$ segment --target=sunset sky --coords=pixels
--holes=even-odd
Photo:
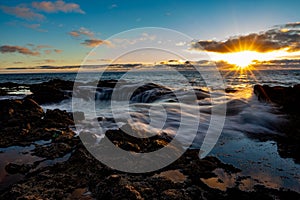
[[[298,68],[300,56],[300,1],[295,0],[287,1],[191,1],[175,1],[171,0],[157,1],[143,1],[139,0],[123,1],[61,1],[33,1],[11,0],[7,1],[1,0],[0,5],[0,28],[1,32],[0,49],[0,72],[12,72],[33,71],[41,66],[61,66],[80,65],[88,53],[95,47],[99,45],[117,52],[122,43],[136,43],[147,40],[155,42],[156,35],[142,32],[134,38],[115,38],[111,41],[107,39],[120,32],[135,28],[148,27],[161,27],[175,30],[183,33],[194,39],[187,45],[182,45],[195,56],[197,61],[197,52],[204,50],[215,61],[223,60],[230,63],[244,65],[253,61],[270,66],[291,65]],[[99,58],[103,61],[108,61],[112,58],[108,56]],[[186,41],[175,41],[179,44]]]

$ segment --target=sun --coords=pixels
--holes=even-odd
[[[255,59],[256,61],[258,57],[259,59],[259,53],[254,51],[242,51],[238,52],[234,52],[226,54],[222,60],[223,60],[229,63],[234,65],[239,68],[243,68],[242,69],[246,68],[252,64]]]

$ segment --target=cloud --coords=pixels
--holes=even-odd
[[[281,60],[277,60],[263,61],[256,61],[256,64],[259,65],[267,65],[282,66],[299,66],[300,64],[300,59],[279,59]]]
[[[48,30],[42,29],[40,28],[41,24],[32,24],[22,23],[22,27],[23,26],[27,28],[35,30],[41,32],[48,32]]]
[[[63,51],[64,50],[54,49],[54,52],[57,53],[62,53]]]
[[[86,40],[82,43],[80,44],[82,44],[89,47],[95,47],[99,45],[105,44],[106,45],[111,45],[111,43],[109,41],[97,39],[88,39]]]
[[[34,12],[33,10],[29,8],[24,6],[25,5],[19,5],[15,7],[4,6],[0,6],[0,8],[4,13],[15,16],[16,17],[28,20],[42,20],[46,17],[44,15]]]
[[[291,22],[293,23],[288,23],[284,25],[284,27],[289,28],[293,28],[300,27],[300,22]]]
[[[86,13],[81,9],[79,5],[74,3],[66,3],[62,0],[58,0],[54,2],[51,1],[33,2],[32,1],[31,5],[25,4],[20,4],[14,7],[6,6],[0,6],[0,10],[7,14],[12,15],[18,18],[29,20],[36,20],[41,21],[45,19],[46,17],[42,14],[39,13],[41,12],[52,13],[62,12],[67,13],[72,13],[70,12],[84,14]]]
[[[37,45],[36,48],[38,49],[51,48],[53,47],[49,45]]]
[[[64,1],[60,0],[54,2],[48,1],[36,2],[32,2],[32,7],[38,10],[40,10],[48,13],[61,12],[68,13],[72,12],[76,13],[85,14],[85,12],[81,9],[79,5],[74,3],[65,3]]]
[[[275,28],[264,32],[258,33],[253,33],[248,35],[232,37],[224,41],[213,41],[215,40],[197,41],[192,43],[192,49],[209,51],[210,52],[227,53],[232,52],[236,52],[245,50],[261,52],[267,52],[279,50],[284,50],[290,52],[300,51],[300,22],[296,22],[294,23],[289,23],[284,25],[278,26]]]
[[[74,37],[79,37],[80,35],[81,34],[76,31],[72,31],[68,33],[70,35]]]
[[[113,4],[108,8],[113,9],[118,7],[118,5],[117,4]]]
[[[116,44],[123,46],[121,47],[126,47],[128,45],[133,45],[140,42],[147,41],[154,41],[156,39],[156,35],[151,35],[147,33],[142,33],[139,37],[135,38],[127,39],[129,38],[117,38],[113,39],[113,44],[116,45],[118,45]]]
[[[37,23],[33,24],[29,24],[24,22],[17,21],[13,20],[15,21],[11,21],[4,24],[6,24],[10,26],[22,26],[30,29],[35,30],[39,32],[48,32],[48,30],[39,28],[41,27],[41,24]]]
[[[22,24],[26,27],[32,29],[36,29],[41,26],[40,25],[40,24]]]
[[[90,38],[93,38],[94,37],[94,33],[86,28],[82,27],[81,26],[79,30],[75,30],[68,33],[70,35],[74,37],[78,37],[82,35],[84,35]]]
[[[0,46],[0,53],[20,53],[20,54],[36,56],[41,55],[41,53],[48,54],[46,55],[53,53],[53,52],[57,53],[61,53],[63,51],[59,49],[53,49],[53,47],[49,45],[47,45],[41,44],[43,45],[26,44],[27,47],[17,46],[6,45]]]
[[[52,52],[52,51],[48,49],[43,51],[45,52],[43,53],[47,54],[51,54]]]
[[[30,67],[10,67],[8,68],[4,68],[7,70],[31,70],[36,68]]]
[[[55,49],[51,50],[53,49],[48,49],[44,50],[45,55],[46,54],[50,54],[54,52],[57,53],[62,53],[63,51],[64,50]]]
[[[77,69],[81,66],[51,66],[46,65],[42,66],[38,66],[33,69],[51,69],[57,70],[72,69]],[[32,69],[33,68],[26,68],[28,69]]]
[[[4,45],[2,46],[0,46],[0,52],[4,54],[5,53],[15,53],[15,52],[26,55],[37,56],[41,54],[37,51],[33,51],[25,47],[18,46],[14,46]]]
[[[44,61],[47,63],[54,63],[56,61],[52,59],[45,59]]]
[[[184,46],[188,43],[184,42],[179,42],[174,45],[178,46]]]
[[[83,38],[86,38],[88,39],[84,39],[82,43],[81,44],[86,46],[89,47],[96,47],[96,46],[104,44],[110,46],[112,45],[110,41],[103,40],[95,38],[94,35],[95,35],[94,32],[91,31],[86,28],[82,27],[80,27],[79,30],[74,30],[68,33],[70,35],[75,38],[82,38],[81,36],[83,36]]]
[[[13,64],[23,64],[25,62],[18,61],[14,61]]]
[[[107,62],[112,62],[114,60],[107,58],[100,58],[102,59],[98,59],[98,61]]]

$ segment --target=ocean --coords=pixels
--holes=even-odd
[[[246,84],[244,85],[250,86],[254,84],[267,84],[271,86],[274,85],[290,86],[300,83],[300,70],[257,70],[250,73],[246,72],[241,74],[239,72],[231,71],[220,71],[224,78],[228,86],[236,86]],[[0,74],[0,83],[11,82],[23,84],[32,84],[39,83],[55,79],[69,80],[72,81],[76,79],[77,73],[26,73],[22,74]],[[137,80],[145,77],[152,73],[156,74],[159,79],[162,75],[166,79],[171,81],[172,77],[165,76],[169,72],[153,72],[150,71],[146,72],[137,72],[136,76],[132,76]],[[115,79],[119,79],[126,72],[107,72],[100,78],[104,80]],[[187,78],[191,80],[200,78],[198,74],[191,71],[183,71],[182,73],[186,75]],[[93,73],[86,73],[86,81],[93,77]]]
[[[139,132],[161,132],[175,136],[177,131],[181,125],[184,118],[186,125],[184,131],[177,139],[181,142],[184,148],[201,148],[206,133],[209,128],[212,115],[212,109],[219,106],[226,105],[227,113],[220,136],[211,150],[206,153],[217,157],[222,161],[243,169],[240,175],[245,177],[249,176],[253,177],[244,183],[245,190],[251,190],[251,186],[260,183],[276,189],[283,187],[300,192],[300,165],[295,163],[292,158],[283,158],[278,154],[276,143],[272,141],[263,142],[249,137],[251,135],[283,134],[278,130],[278,125],[286,121],[288,117],[274,105],[263,102],[259,102],[253,92],[253,85],[258,84],[265,84],[271,86],[292,86],[300,83],[300,70],[262,70],[242,73],[231,71],[221,71],[222,81],[219,76],[213,77],[191,71],[172,72],[164,71],[140,71],[131,73],[119,72],[107,72],[102,74],[94,73],[85,73],[78,77],[76,73],[48,73],[26,74],[0,74],[0,83],[10,82],[22,84],[35,84],[44,82],[54,79],[59,79],[84,83],[102,80],[120,80],[125,81],[115,90],[117,96],[112,98],[113,91],[107,87],[95,92],[95,107],[94,112],[89,110],[85,113],[87,120],[96,117],[104,119],[100,123],[100,129],[94,133],[99,142],[104,137],[105,131],[118,128],[126,123],[130,124]],[[84,102],[68,99],[58,103],[41,105],[44,110],[56,108],[69,111],[86,111],[89,101]],[[127,92],[139,87],[142,84],[153,83],[159,85],[163,90],[152,89],[132,97],[127,97]],[[205,95],[205,91],[215,95],[215,100],[213,104],[209,98],[202,98],[195,103],[189,103],[191,92],[195,90],[199,92],[195,95]],[[22,98],[31,92],[25,87],[17,92],[13,91],[0,99],[15,98]],[[235,177],[232,177],[224,171],[217,171],[225,185],[229,187]],[[213,187],[223,187],[217,184],[217,180],[211,179],[205,181]],[[75,132],[79,134],[88,129],[83,126],[78,126]],[[219,92],[223,88],[213,82],[218,83],[223,82],[227,92]],[[197,127],[189,125],[197,118],[200,122]],[[163,92],[167,90],[175,91],[175,96]],[[194,116],[190,110],[195,110],[200,116]],[[209,77],[211,84],[207,86],[206,81]],[[86,90],[95,90],[95,87],[87,87]],[[175,103],[179,98],[185,103]],[[196,131],[195,140],[192,133]],[[0,149],[9,153],[10,150]]]

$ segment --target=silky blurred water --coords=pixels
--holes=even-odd
[[[259,102],[253,92],[253,85],[258,84],[266,84],[272,86],[292,86],[300,83],[300,70],[266,70],[264,71],[254,71],[250,73],[242,73],[231,71],[221,71],[225,88],[230,89],[231,93],[219,93],[220,85],[213,84],[219,77],[193,71],[172,72],[168,71],[139,71],[128,73],[123,72],[87,73],[81,75],[79,82],[91,82],[99,80],[121,79],[126,82],[119,89],[122,95],[126,96],[126,90],[140,83],[154,83],[176,92],[182,98],[187,97],[192,89],[201,89],[216,94],[217,98],[213,105],[209,98],[197,100],[197,102],[178,104],[173,97],[168,96],[149,103],[148,100],[155,91],[149,91],[142,94],[135,101],[130,103],[129,110],[123,105],[124,101],[118,101],[113,104],[114,113],[112,113],[112,101],[106,97],[109,89],[100,90],[96,96],[95,115],[103,119],[100,123],[101,130],[93,130],[100,141],[106,130],[115,129],[126,123],[130,124],[139,132],[154,132],[159,133],[163,132],[171,135],[175,135],[183,117],[190,120],[196,119],[187,112],[190,108],[200,112],[200,121],[195,140],[190,148],[200,148],[210,123],[211,115],[210,111],[213,106],[227,105],[227,114],[225,124],[220,138],[215,147],[210,154],[216,156],[225,162],[242,169],[241,176],[251,176],[250,185],[260,183],[272,188],[288,188],[299,192],[300,184],[299,165],[294,163],[292,159],[281,158],[277,152],[277,147],[274,142],[261,142],[250,139],[244,134],[282,134],[278,129],[278,125],[286,120],[286,115],[280,112],[276,106]],[[77,73],[53,73],[51,74],[0,74],[0,82],[12,82],[24,84],[34,84],[56,79],[75,81]],[[42,105],[43,109],[58,109],[70,111],[80,111],[80,108],[72,107],[71,99],[54,104]],[[190,133],[194,131],[194,127],[186,129],[185,134],[178,137],[184,147],[190,147],[185,141],[189,141]],[[120,124],[108,119],[122,116],[128,110],[131,118],[120,119]],[[206,87],[205,79],[211,82],[210,87]],[[83,128],[75,131],[79,134],[82,131],[88,131]],[[88,119],[90,113],[85,113]],[[10,98],[16,98],[13,94]],[[261,182],[255,180],[261,178]]]

